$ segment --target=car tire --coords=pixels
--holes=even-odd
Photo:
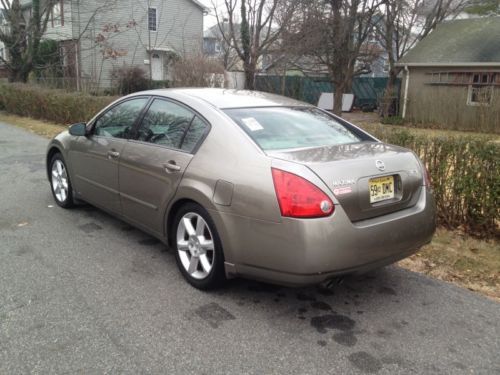
[[[208,212],[204,208],[197,204],[193,203],[188,203],[180,208],[177,212],[174,218],[171,235],[176,261],[180,271],[186,280],[197,289],[206,290],[217,288],[225,282],[224,258],[221,243],[216,227]]]
[[[61,153],[56,153],[52,158],[49,165],[49,175],[51,190],[56,203],[63,208],[70,208],[74,206],[72,186],[67,168]]]

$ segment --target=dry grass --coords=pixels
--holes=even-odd
[[[352,112],[348,113],[343,113],[343,118],[369,132],[375,132],[378,130],[388,131],[395,130],[406,130],[416,135],[433,136],[475,136],[484,137],[496,142],[500,142],[500,135],[496,134],[450,130],[446,130],[429,128],[418,128],[410,124],[404,125],[388,125],[380,123],[380,118],[378,114],[373,112],[369,113],[357,112]]]
[[[399,262],[401,267],[452,283],[487,296],[500,302],[500,243],[493,240],[489,241],[481,240],[469,237],[458,231],[450,231],[442,229],[438,229],[432,242],[415,255]]]
[[[68,127],[57,124],[47,122],[30,118],[13,115],[8,114],[4,112],[0,112],[0,122],[4,122],[30,131],[31,132],[50,139],[61,132],[67,129]]]

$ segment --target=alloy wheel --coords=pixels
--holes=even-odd
[[[56,159],[52,165],[51,176],[52,189],[56,198],[60,203],[64,203],[68,197],[69,191],[68,177],[66,169],[63,162],[60,160]]]
[[[200,214],[192,212],[187,212],[178,223],[176,241],[178,254],[182,265],[188,274],[192,277],[199,280],[205,279],[210,273],[214,266],[215,259],[214,240],[210,229],[207,223]]]

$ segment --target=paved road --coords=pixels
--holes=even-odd
[[[326,290],[316,288],[290,289],[239,280],[232,282],[224,289],[213,293],[203,293],[188,286],[177,271],[172,252],[149,236],[91,207],[66,210],[54,207],[44,170],[45,139],[0,123],[0,374],[47,373],[169,373],[217,374],[222,373],[269,374],[414,373],[500,373],[500,305],[463,289],[394,267],[389,267],[362,277],[348,279],[342,284]]]

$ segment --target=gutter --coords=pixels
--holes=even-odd
[[[408,92],[410,76],[410,72],[407,64],[404,66],[404,70],[406,74],[405,85],[403,101],[403,105],[402,118],[404,119],[406,118],[406,114],[408,98]]]
[[[433,62],[425,63],[406,63],[402,62],[400,63],[396,63],[395,66],[400,67],[500,67],[500,62],[451,62],[445,63],[447,62],[431,63]]]

